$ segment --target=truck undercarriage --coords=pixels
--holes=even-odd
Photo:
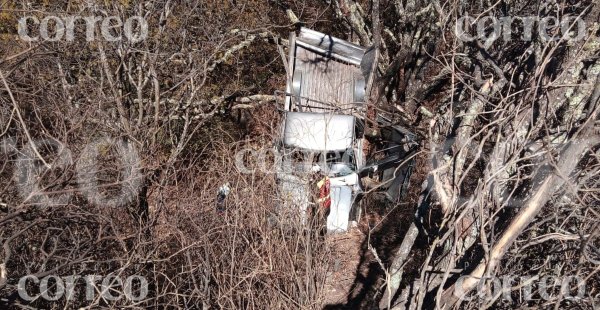
[[[283,117],[280,136],[276,144],[283,155],[283,161],[277,175],[279,185],[280,207],[279,213],[286,217],[306,222],[309,216],[318,213],[326,215],[327,232],[346,232],[352,220],[359,220],[361,215],[360,202],[367,184],[370,190],[384,193],[386,198],[393,203],[399,202],[406,192],[414,163],[412,158],[418,147],[416,135],[382,115],[376,114],[375,120],[367,120],[367,85],[374,77],[374,54],[371,50],[331,36],[304,28],[290,34],[289,64],[286,69],[288,76],[286,90],[282,95]],[[376,122],[379,135],[365,135],[365,127],[368,122]]]

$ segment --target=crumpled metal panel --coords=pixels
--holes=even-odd
[[[296,44],[305,47],[334,58],[360,66],[363,56],[365,52],[365,48],[332,36],[306,28],[301,28],[296,39]]]
[[[307,210],[309,206],[309,199],[310,193],[309,182],[291,174],[281,173],[278,175],[280,204],[277,211],[282,222],[289,221],[287,224],[298,223],[296,222],[306,223],[307,217]]]
[[[328,233],[345,232],[348,230],[349,218],[353,200],[352,189],[348,186],[332,186],[330,192],[331,201],[330,212],[327,218],[327,229]]]
[[[355,120],[354,116],[348,115],[327,114],[321,113],[291,112],[287,112],[286,115],[283,142],[286,147],[294,147],[305,150],[324,151],[343,151],[352,147],[354,136],[354,128]]]

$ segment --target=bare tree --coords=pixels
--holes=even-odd
[[[279,127],[274,91],[285,87],[285,53],[287,33],[302,24],[378,50],[376,77],[369,86],[367,138],[378,141],[377,114],[382,114],[421,137],[413,186],[404,201],[386,210],[379,200],[364,197],[371,211],[385,209],[378,224],[367,228],[359,275],[365,268],[374,280],[356,286],[342,307],[414,309],[426,308],[553,307],[595,307],[597,300],[599,251],[598,177],[600,165],[598,153],[599,72],[598,5],[591,1],[556,1],[526,2],[381,0],[281,1],[93,1],[5,1],[0,8],[0,210],[0,305],[19,307],[50,307],[323,308],[325,280],[330,269],[331,249],[316,230],[299,225],[286,230],[267,221],[278,201],[273,174],[242,174],[235,165],[234,154],[244,148],[269,146]],[[140,301],[105,299],[101,283],[94,283],[96,294],[88,301],[85,287],[77,286],[72,299],[46,300],[31,280],[24,289],[36,299],[28,301],[19,297],[19,280],[26,276],[53,276],[140,275],[149,280],[148,294]],[[27,33],[37,36],[43,19],[51,14],[63,21],[75,15],[73,39],[25,41],[18,36],[19,19],[28,16]],[[550,293],[538,284],[545,276],[583,278],[588,288],[581,299],[567,298],[578,289],[551,284]],[[148,37],[138,42],[126,39],[124,26],[117,24],[137,15],[148,23]],[[512,283],[503,296],[494,287],[493,276],[529,277],[528,283]],[[215,211],[217,189],[227,182],[232,186],[225,213]],[[100,25],[110,17],[108,34],[122,39],[107,41]],[[530,300],[519,299],[522,285],[532,285]],[[52,35],[59,35],[54,19],[48,29]],[[541,23],[552,16],[566,24]],[[90,29],[85,17],[99,17]],[[575,19],[585,23],[583,31]]]

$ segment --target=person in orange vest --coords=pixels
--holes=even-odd
[[[327,220],[327,216],[329,215],[331,205],[330,188],[330,180],[328,176],[324,176],[316,185],[318,190],[317,206],[316,215],[317,225],[322,234],[326,233]]]
[[[329,177],[325,176],[324,178],[320,180],[317,184],[317,186],[319,190],[319,196],[318,200],[317,200],[320,205],[320,209],[322,210],[324,214],[329,211],[330,205],[331,207],[330,188],[330,181]]]

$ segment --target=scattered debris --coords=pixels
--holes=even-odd
[[[217,211],[220,212],[224,212],[226,208],[225,203],[225,201],[230,192],[231,191],[229,182],[227,182],[221,186],[218,190],[217,195]]]

